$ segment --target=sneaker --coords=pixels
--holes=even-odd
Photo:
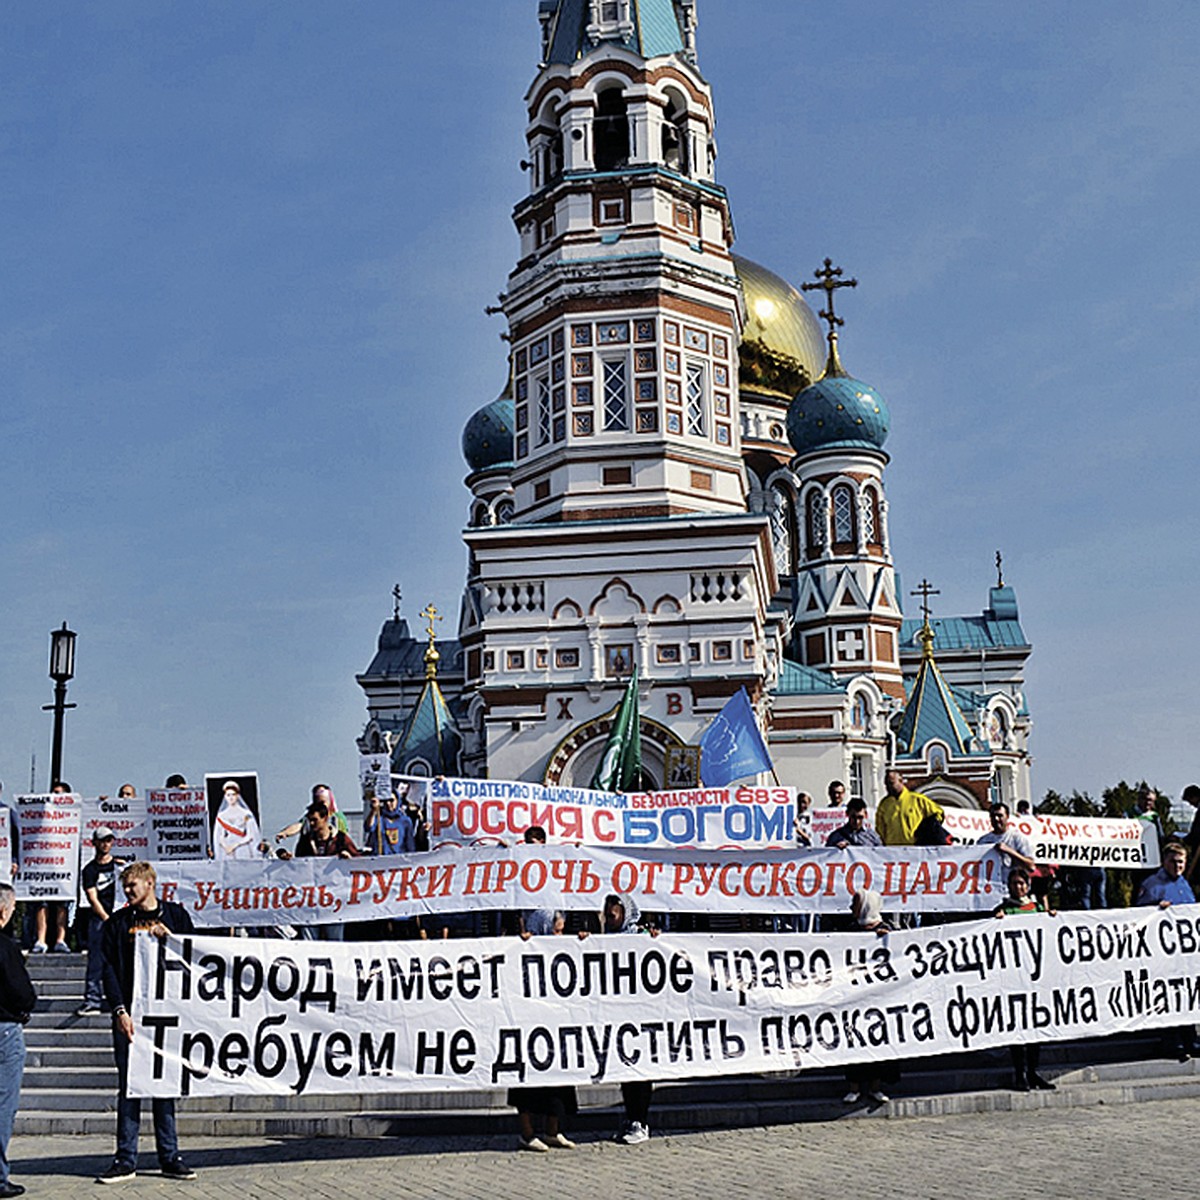
[[[536,1136],[528,1139],[520,1138],[518,1150],[541,1153],[549,1152],[549,1146],[540,1138]]]
[[[135,1178],[136,1170],[135,1165],[118,1160],[113,1162],[111,1166],[96,1177],[96,1182],[103,1184],[113,1184],[123,1182]]]
[[[871,1101],[875,1104],[884,1104],[888,1103],[889,1097],[883,1092],[879,1090],[871,1090],[868,1094]]]
[[[627,1121],[623,1121],[618,1129],[612,1136],[610,1141],[623,1144],[627,1135],[632,1127],[632,1122]]]
[[[161,1173],[164,1178],[175,1180],[193,1180],[197,1178],[197,1173],[186,1165],[182,1158],[177,1157],[161,1167]]]
[[[53,947],[53,953],[70,953],[70,949],[65,941],[57,941]]]
[[[81,1017],[95,1015],[100,1015],[102,1011],[98,1004],[86,1002],[77,1010],[75,1015]]]
[[[32,946],[30,952],[32,954],[43,954],[47,953],[48,947],[44,942],[35,942]]]
[[[861,1098],[861,1092],[857,1090],[852,1090],[843,1095],[843,1103],[849,1105],[854,1104],[859,1102]]]
[[[636,1121],[630,1123],[628,1129],[621,1140],[624,1145],[637,1145],[651,1140],[649,1128],[644,1124]]]
[[[10,1181],[0,1185],[0,1200],[8,1200],[11,1198],[23,1195],[26,1190],[24,1186],[13,1183]]]
[[[547,1136],[544,1140],[548,1147],[554,1149],[563,1149],[572,1150],[577,1148],[577,1143],[569,1139],[562,1133],[559,1132],[552,1136]]]

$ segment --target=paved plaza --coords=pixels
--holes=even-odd
[[[123,1185],[99,1186],[92,1178],[111,1153],[111,1139],[16,1137],[10,1147],[15,1180],[28,1186],[30,1197],[185,1196],[195,1200],[250,1200],[257,1197],[312,1197],[322,1200],[405,1197],[528,1200],[532,1196],[645,1200],[715,1197],[851,1197],[855,1200],[1022,1196],[1026,1200],[1119,1197],[1135,1200],[1193,1195],[1189,1166],[1192,1133],[1200,1119],[1200,1100],[1190,1099],[1127,1105],[908,1119],[851,1119],[835,1122],[663,1136],[637,1148],[588,1139],[577,1150],[540,1155],[514,1152],[515,1139],[420,1139],[337,1140],[195,1139],[184,1145],[187,1161],[200,1172],[196,1182],[170,1183],[151,1171],[153,1152],[142,1154],[147,1173]]]

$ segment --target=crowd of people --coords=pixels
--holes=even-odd
[[[193,926],[185,907],[159,898],[154,867],[147,862],[123,862],[113,855],[114,831],[103,825],[93,831],[91,858],[82,870],[81,887],[86,900],[77,937],[88,958],[82,1016],[111,1013],[118,1084],[116,1154],[97,1181],[107,1184],[125,1181],[136,1174],[141,1101],[127,1095],[129,1048],[135,1028],[132,1016],[134,935],[192,932]],[[429,850],[429,828],[424,812],[406,795],[368,796],[360,843],[356,842],[329,786],[316,784],[304,814],[266,841],[233,780],[225,786],[213,839],[217,854],[244,858],[247,841],[253,856],[354,858],[363,855],[406,855]],[[539,910],[493,915],[486,928],[479,914],[442,915],[349,926],[325,923],[300,933],[324,939],[512,934],[522,938],[640,932],[655,936],[669,922],[642,915],[631,896],[608,894],[599,914]],[[1065,904],[1084,909],[1108,906],[1105,869],[1078,867],[1062,870],[1037,862],[1032,841],[1011,822],[1007,804],[994,802],[989,809],[990,830],[978,840],[998,850],[1009,894],[994,910],[996,919],[1057,910]],[[847,799],[844,782],[831,781],[827,792],[830,808],[844,808],[845,820],[824,839],[830,848],[949,844],[943,809],[930,797],[909,788],[899,772],[888,771],[874,817],[862,798]],[[19,945],[11,936],[0,936],[0,1200],[24,1193],[9,1177],[7,1147],[13,1126],[25,1053],[22,1029],[37,1001]],[[1193,881],[1200,844],[1200,786],[1190,785],[1182,796],[1198,810],[1190,829],[1180,838],[1165,833],[1155,790],[1142,786],[1130,817],[1151,824],[1161,847],[1161,867],[1134,878],[1134,903],[1164,907],[1195,902]],[[848,917],[784,919],[743,914],[724,926],[719,918],[676,919],[677,929],[822,929],[881,936],[918,920],[909,914],[887,916],[879,893],[861,889],[852,895]],[[519,1148],[542,1153],[576,1146],[560,1126],[578,1110],[573,1086],[513,1088],[507,1097],[518,1113]],[[196,1177],[179,1153],[173,1100],[152,1101],[155,1144],[162,1176],[182,1180]],[[68,905],[27,904],[32,954],[68,951]],[[648,1140],[653,1084],[642,1080],[622,1084],[624,1119],[614,1140],[632,1146]],[[896,1082],[896,1064],[866,1063],[849,1068],[846,1104],[886,1102],[885,1085]],[[1022,1090],[1054,1088],[1040,1072],[1040,1046],[1012,1046],[1013,1087]],[[1194,1053],[1192,1025],[1168,1030],[1169,1051],[1184,1061]],[[811,847],[811,797],[801,793],[795,828],[797,844]],[[0,883],[0,931],[10,925],[17,907],[13,887]],[[545,831],[535,825],[524,832],[527,844],[546,844]],[[181,786],[183,777],[173,776],[168,786]],[[125,902],[117,904],[118,883]]]

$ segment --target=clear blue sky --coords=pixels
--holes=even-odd
[[[430,600],[456,620],[466,502],[459,437],[466,416],[500,390],[505,371],[500,319],[487,316],[517,251],[508,210],[523,193],[523,97],[539,53],[535,0],[468,0],[452,5],[385,2],[15,2],[0,9],[0,579],[0,777],[9,793],[26,788],[33,749],[44,786],[49,755],[48,631],[65,619],[80,633],[64,774],[86,793],[235,768],[259,770],[270,823],[298,809],[316,779],[352,794],[364,705],[357,684],[399,579],[409,616]],[[980,611],[1000,547],[1035,651],[1029,678],[1036,795],[1147,776],[1175,795],[1200,771],[1194,755],[1197,571],[1195,497],[1197,360],[1200,8],[1193,3],[896,3],[700,0],[699,60],[716,93],[720,179],[730,191],[741,252],[799,283],[829,254],[862,282],[843,303],[845,365],[887,395],[894,417],[888,482],[894,552],[907,587],[928,575],[943,613]]]

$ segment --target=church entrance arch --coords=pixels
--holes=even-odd
[[[605,748],[616,714],[614,710],[574,727],[559,743],[549,757],[542,782],[548,786],[588,787]],[[664,778],[667,747],[681,747],[686,745],[673,731],[656,721],[642,716],[640,723],[642,756],[642,777],[637,786],[643,790],[661,790]]]

